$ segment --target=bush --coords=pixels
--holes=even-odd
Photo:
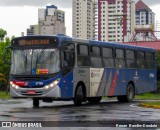
[[[0,91],[6,91],[7,89],[7,84],[5,83],[0,83]]]

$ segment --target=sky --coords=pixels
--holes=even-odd
[[[65,11],[65,19],[66,33],[68,36],[72,36],[72,0],[0,0],[0,28],[2,28],[6,30],[7,32],[7,36],[11,37],[12,36],[21,36],[21,32],[24,32],[26,35],[26,29],[29,28],[30,25],[38,24],[38,8],[45,8],[47,4],[48,5],[52,5],[51,4],[55,5],[60,9]],[[160,24],[160,15],[159,11],[160,7],[160,1],[158,0],[143,0],[143,2],[147,4],[152,10],[156,15],[156,22],[157,20]],[[136,3],[139,0],[135,0]]]

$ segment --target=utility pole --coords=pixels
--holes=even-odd
[[[117,17],[114,19],[117,21],[119,21],[120,29],[120,41],[123,42],[124,42],[124,33],[122,36],[123,28],[123,21],[128,19],[126,17],[125,19],[123,18],[127,16],[127,14],[125,13],[121,14],[117,14],[113,16]],[[118,26],[117,23],[116,26]]]

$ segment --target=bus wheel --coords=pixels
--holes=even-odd
[[[84,98],[84,93],[83,92],[82,85],[81,84],[77,86],[75,93],[74,101],[74,105],[79,106],[81,105]]]
[[[87,98],[87,101],[90,103],[96,104],[100,102],[102,98],[103,97],[91,97]]]
[[[37,98],[33,98],[33,107],[37,107],[35,108],[39,107],[39,99]]]
[[[128,84],[127,88],[126,95],[120,96],[117,97],[118,101],[121,102],[131,102],[134,98],[135,94],[133,85],[132,84]]]
[[[127,89],[127,94],[125,98],[126,100],[126,102],[131,102],[134,98],[135,94],[134,87],[132,84],[128,84]]]

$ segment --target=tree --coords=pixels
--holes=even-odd
[[[0,84],[2,80],[4,81],[1,76],[2,73],[4,75],[6,80],[10,79],[9,78],[9,76],[10,66],[4,63],[4,58],[3,60],[4,56],[4,51],[5,47],[10,46],[10,38],[6,37],[5,40],[6,41],[1,41],[0,44]],[[11,50],[8,50],[7,57],[6,57],[9,62],[11,58]]]
[[[157,79],[160,80],[160,51],[157,51],[156,54],[156,58],[157,70]]]
[[[0,40],[3,41],[5,36],[6,34],[7,36],[7,31],[6,31],[1,28],[0,29]]]

